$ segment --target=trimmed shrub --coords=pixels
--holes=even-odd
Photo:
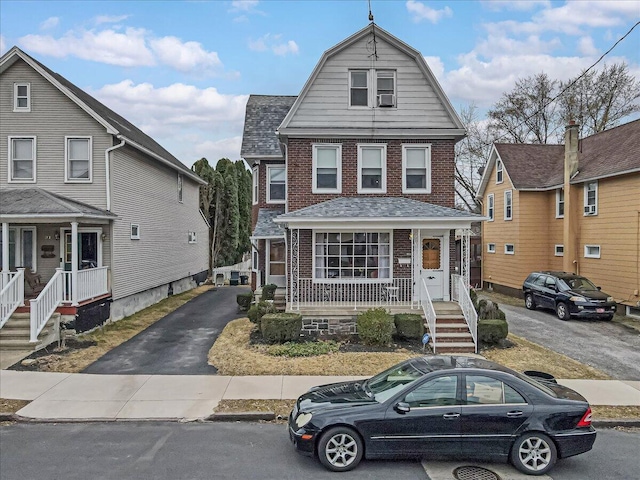
[[[281,343],[294,341],[299,339],[302,328],[302,315],[293,313],[270,313],[263,316],[260,321],[260,327],[264,340],[270,343]]]
[[[477,331],[480,344],[485,345],[495,345],[508,336],[508,325],[505,319],[484,319],[478,321],[478,327]]]
[[[400,337],[408,339],[421,339],[424,334],[424,321],[421,315],[417,314],[396,314],[394,317],[394,321],[397,334]]]
[[[270,302],[260,301],[249,308],[247,315],[250,321],[255,324],[260,325],[261,318],[266,314],[276,313],[276,307]]]
[[[306,342],[286,342],[282,344],[269,346],[267,350],[267,354],[274,356],[297,357],[308,357],[322,355],[331,353],[335,353],[339,351],[340,344],[333,340],[326,340],[328,341]]]
[[[394,325],[393,316],[388,313],[386,309],[382,308],[372,308],[358,315],[357,320],[357,328],[358,334],[363,343],[370,345],[374,345],[385,346],[391,344]]]
[[[478,315],[478,320],[491,319],[497,319],[506,320],[506,316],[504,312],[500,310],[498,304],[488,300],[483,299],[479,300],[477,309]]]
[[[253,293],[251,292],[245,292],[247,293],[242,293],[237,295],[236,300],[239,306],[242,311],[247,311],[250,307],[253,300]]]
[[[275,296],[275,292],[277,288],[277,285],[273,284],[267,284],[262,287],[262,295],[261,300],[274,300]]]

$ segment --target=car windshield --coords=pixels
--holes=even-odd
[[[382,403],[403,389],[409,384],[422,377],[431,370],[426,362],[420,359],[415,359],[395,366],[368,379],[363,385],[364,390],[378,402]]]
[[[597,290],[597,288],[592,282],[587,279],[583,277],[575,277],[568,279],[559,279],[559,283],[562,290]]]

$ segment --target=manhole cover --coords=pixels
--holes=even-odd
[[[473,466],[463,466],[455,469],[453,472],[454,477],[458,480],[500,480],[500,478],[497,474],[490,470],[481,467]]]

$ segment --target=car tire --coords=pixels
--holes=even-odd
[[[515,468],[528,475],[542,475],[548,472],[555,464],[557,460],[557,450],[555,445],[551,439],[545,434],[537,432],[532,432],[519,437],[514,444],[511,450],[510,459]]]
[[[563,302],[559,302],[556,307],[556,311],[557,315],[560,320],[566,321],[570,319],[570,315],[569,310],[567,304]]]
[[[529,293],[525,295],[525,304],[526,308],[530,310],[534,310],[536,309],[536,305],[533,297],[531,293]]]
[[[318,457],[323,466],[329,470],[337,472],[342,472],[351,470],[357,466],[362,459],[364,447],[361,438],[353,429],[346,427],[335,427],[326,431],[320,438],[318,445]]]

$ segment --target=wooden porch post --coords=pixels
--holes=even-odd
[[[0,284],[0,290],[8,283],[9,279],[9,225],[7,222],[3,222],[2,225],[2,280]]]
[[[77,298],[77,294],[78,288],[77,284],[78,262],[78,222],[73,221],[75,222],[71,222],[71,243],[72,247],[71,252],[71,301],[73,306],[78,306]]]

